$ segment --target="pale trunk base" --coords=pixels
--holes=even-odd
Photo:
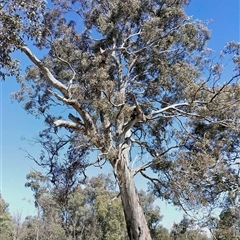
[[[121,195],[122,203],[124,211],[127,229],[130,240],[151,240],[150,232],[147,223],[146,219],[144,215],[143,210],[140,204],[139,205],[139,200],[131,172],[127,166],[123,163],[124,166],[121,166],[121,171],[118,167],[118,172],[117,176],[116,176],[119,182],[119,186]]]

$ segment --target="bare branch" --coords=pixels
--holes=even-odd
[[[86,168],[92,166],[103,168],[101,167],[106,163],[106,158],[108,154],[110,151],[109,149],[107,152],[99,154],[97,158],[98,159],[89,163],[84,166]],[[105,161],[102,163],[100,162],[104,160],[105,158]]]
[[[55,123],[54,124],[58,127],[62,127],[69,128],[77,130],[83,130],[83,126],[80,124],[78,124],[76,123],[63,120],[57,120],[53,122]]]
[[[121,193],[120,192],[116,195],[118,196],[113,197],[110,201],[109,205],[111,205],[114,201],[120,197]]]
[[[55,92],[51,91],[53,90],[48,90],[49,92],[59,100],[68,105],[73,107],[79,114],[82,118],[84,122],[84,124],[86,128],[91,128],[88,130],[94,130],[95,132],[95,127],[92,120],[91,116],[83,109],[77,101],[78,100],[73,100],[65,98],[61,96]]]
[[[227,83],[223,84],[223,85],[214,95],[209,102],[211,102],[222,92],[224,88],[230,84],[234,79],[240,76],[240,74],[237,75],[232,77]]]
[[[155,116],[166,111],[170,109],[177,110],[179,110],[175,107],[182,106],[190,106],[190,104],[185,102],[186,103],[179,103],[171,105],[156,111],[152,111],[152,113],[147,116],[147,119],[151,119]]]
[[[160,188],[157,186],[163,186],[165,188],[169,188],[169,186],[165,186],[167,185],[163,183],[163,182],[156,178],[150,177],[144,173],[142,172],[144,171],[140,171],[141,175],[145,178],[149,180],[156,188],[156,189]],[[190,216],[187,209],[186,210],[184,206],[181,202],[179,198],[181,198],[177,195],[179,194],[176,194],[176,198],[178,199],[178,203],[182,208],[182,209],[185,213],[186,215]],[[180,187],[179,184],[178,187]]]
[[[71,64],[67,61],[58,56],[57,55],[57,59],[59,59],[59,60],[67,65],[68,65],[68,66],[71,70],[73,73],[73,74],[70,80],[69,79],[69,84],[68,89],[69,91],[69,87],[70,88],[72,84],[74,79],[75,79],[76,75],[76,73]]]
[[[55,57],[59,60],[64,63],[70,68],[73,73],[73,75],[71,79],[69,80],[69,84],[68,89],[68,91],[71,86],[74,79],[75,79],[76,73],[71,64],[67,61],[60,57],[57,53],[57,51],[54,45],[53,41],[46,38],[47,41],[49,42],[53,49],[55,53]],[[50,35],[52,35],[51,31],[47,28],[47,32],[48,31]]]
[[[69,96],[68,90],[67,87],[55,78],[47,67],[43,66],[42,62],[34,55],[28,47],[24,46],[23,46],[19,48],[21,49],[20,50],[24,52],[27,56],[39,69],[46,77],[47,80],[49,84],[57,89],[62,93],[65,98],[68,98]]]
[[[138,32],[130,35],[126,38],[124,39],[122,44],[121,48],[124,48],[124,46],[128,40],[141,34],[141,28]]]
[[[158,164],[163,160],[160,157],[164,155],[171,150],[177,148],[181,147],[179,146],[171,146],[173,147],[169,147],[168,149],[161,153],[160,154],[155,152],[154,154],[155,156],[153,157],[157,157],[158,158],[154,161],[153,159],[145,164],[143,164],[143,165],[139,167],[134,170],[134,176],[139,172],[140,172],[147,169],[148,168]],[[153,154],[154,150],[150,149],[150,147],[145,143],[140,143],[146,148],[149,153],[153,156],[152,154]],[[136,142],[138,142],[137,140]]]
[[[106,91],[99,89],[98,90],[102,92],[112,106],[117,107],[121,107],[125,105],[125,102],[119,104],[115,104],[113,101],[112,103],[111,96],[106,93]]]

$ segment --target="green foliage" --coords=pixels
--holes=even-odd
[[[115,184],[107,175],[101,175],[93,178],[84,185],[76,186],[75,190],[69,196],[68,206],[60,207],[58,203],[54,202],[56,198],[55,193],[46,180],[38,182],[42,189],[46,186],[49,195],[42,191],[42,195],[37,195],[39,203],[37,216],[29,216],[22,222],[16,219],[12,219],[7,210],[7,204],[1,198],[1,204],[3,210],[1,214],[1,235],[4,239],[9,240],[14,238],[20,240],[67,240],[82,239],[111,240],[115,239],[128,240],[127,234],[121,202],[115,191]],[[183,240],[187,239],[192,240],[210,240],[200,230],[196,230],[191,220],[185,218],[178,224],[174,224],[170,234],[167,229],[163,228],[160,224],[162,218],[159,207],[155,206],[155,197],[140,190],[139,197],[145,213],[148,220],[148,224],[151,231],[152,240]],[[217,231],[215,237],[220,240],[230,236],[235,239],[231,228],[225,228]],[[27,177],[31,176],[31,182],[34,183],[34,178],[37,182],[39,180],[39,176],[31,172]],[[220,215],[221,226],[224,226],[223,221],[226,222],[229,218],[224,218],[225,212]],[[3,223],[3,217],[5,220]]]
[[[64,229],[62,228],[61,224],[55,223],[52,221],[48,221],[36,216],[34,217],[30,216],[25,219],[25,220],[21,225],[20,229],[20,233],[18,237],[15,239],[22,240],[36,240],[34,239],[43,240],[68,240],[65,235]]]
[[[223,209],[220,214],[218,219],[215,219],[215,223],[212,227],[212,229],[215,239],[219,240],[226,239],[231,239],[236,240],[240,239],[240,219],[239,198],[239,192],[237,191],[231,191],[225,200],[225,205]]]
[[[215,231],[215,237],[217,240],[226,239],[231,239],[236,240],[240,239],[240,220],[239,222],[240,213],[239,209],[229,208],[230,209],[223,210],[220,215],[220,219],[219,219],[217,228]]]
[[[36,206],[38,210],[38,216],[26,218],[21,228],[24,233],[20,239],[30,239],[37,235],[42,239],[52,236],[52,239],[91,239],[108,240],[117,239],[128,240],[125,221],[121,201],[118,192],[115,190],[116,186],[114,181],[108,176],[104,175],[100,175],[91,179],[84,184],[75,186],[73,191],[69,195],[67,205],[63,205],[57,201],[58,197],[55,190],[44,177],[39,177],[40,175],[33,172],[27,175],[28,182],[26,186],[31,187],[37,202]],[[162,219],[159,207],[155,206],[155,197],[141,190],[138,194],[146,216],[151,233],[153,239],[169,239],[168,231],[159,224]],[[42,190],[36,193],[36,189],[31,186],[37,186]]]
[[[127,235],[126,234],[126,230],[123,211],[120,200],[117,196],[117,192],[113,191],[114,185],[112,181],[108,176],[100,175],[99,177],[95,177],[90,180],[84,187],[77,186],[74,191],[70,196],[68,207],[64,210],[68,212],[69,221],[77,224],[71,228],[75,231],[71,233],[77,236],[81,235],[85,239],[89,238],[104,239],[117,239],[121,237],[121,239],[125,239]]]
[[[12,220],[11,216],[8,211],[8,205],[1,196],[1,193],[0,196],[0,235],[2,239],[7,240],[12,240],[13,238],[13,227]]]
[[[193,220],[189,219],[185,216],[184,217],[179,224],[174,223],[174,224],[171,230],[170,237],[171,240],[186,240],[184,239],[191,240],[211,240],[203,233],[202,233],[200,228],[198,229],[197,230],[197,225],[195,225]]]
[[[61,236],[64,239],[74,239],[78,238],[89,239],[116,239],[122,236],[121,239],[126,239],[127,237],[123,211],[120,200],[117,196],[114,183],[108,176],[101,175],[100,177],[93,178],[84,185],[76,185],[71,193],[69,194],[67,203],[59,202],[58,191],[56,191],[55,187],[52,188],[50,183],[43,177],[39,178],[39,174],[31,173],[27,175],[28,183],[25,185],[32,188],[37,203],[36,206],[40,216],[35,220],[31,218],[25,220],[25,224],[31,233],[36,236],[35,225],[39,233],[44,233],[44,237],[48,237],[52,236],[52,239],[60,239]],[[33,186],[38,186],[37,188],[33,188]]]

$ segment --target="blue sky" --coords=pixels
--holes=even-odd
[[[0,106],[1,110],[0,123],[0,191],[3,197],[10,205],[9,209],[12,214],[21,213],[23,217],[34,212],[32,193],[30,189],[24,187],[26,180],[25,175],[33,169],[38,169],[35,163],[27,158],[25,153],[20,149],[26,149],[37,157],[39,151],[38,147],[23,139],[31,139],[37,136],[39,131],[43,129],[43,125],[41,121],[26,113],[22,108],[20,103],[11,101],[10,94],[18,89],[15,79],[8,79],[0,84]],[[192,3],[186,8],[186,12],[194,18],[206,21],[212,20],[208,26],[211,31],[211,39],[208,44],[208,47],[213,48],[217,56],[219,52],[223,49],[225,43],[233,40],[240,41],[239,29],[240,25],[240,11],[239,0],[192,0]],[[161,210],[164,216],[163,221],[164,226],[170,227],[173,221],[177,222],[181,220],[181,215],[165,204],[160,202]],[[25,67],[28,63],[26,58],[20,57]],[[230,71],[228,74],[231,75]]]

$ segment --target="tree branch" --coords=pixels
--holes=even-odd
[[[69,128],[81,131],[82,129],[83,131],[83,126],[80,124],[78,124],[76,123],[63,120],[59,120],[61,119],[54,121],[54,124],[58,127],[62,127]]]
[[[186,103],[179,103],[171,105],[156,111],[152,111],[152,113],[147,116],[147,119],[151,119],[155,116],[166,111],[170,109],[177,110],[179,110],[175,107],[182,106],[188,106],[191,104],[184,102]]]
[[[139,172],[140,172],[161,162],[163,160],[160,157],[164,155],[171,150],[175,148],[179,148],[181,146],[174,146],[170,147],[166,150],[163,152],[159,154],[160,153],[157,153],[152,149],[145,143],[141,143],[141,145],[144,145],[146,149],[152,156],[157,158],[156,160],[152,159],[152,160],[135,169],[134,170],[134,176]],[[140,141],[134,141],[138,143]]]
[[[210,100],[209,103],[210,103],[222,92],[224,88],[230,84],[234,79],[240,76],[240,74],[236,74],[238,75],[232,77],[227,83],[223,84],[223,85],[214,95]]]
[[[68,98],[69,96],[68,90],[66,86],[60,82],[55,78],[47,67],[43,66],[42,62],[33,54],[29,48],[25,46],[21,46],[20,49],[20,50],[26,54],[28,58],[32,61],[46,77],[47,80],[49,84],[57,89],[62,93],[65,98]]]
[[[55,47],[53,42],[47,39],[45,40],[49,41],[55,53],[55,57],[61,61],[62,62],[66,64],[71,70],[73,74],[70,80],[69,79],[68,91],[69,89],[70,88],[72,84],[74,79],[75,79],[76,75],[76,73],[71,64],[67,61],[60,57],[57,53],[57,51]],[[48,28],[48,30],[50,33],[51,34],[50,30]]]
[[[68,105],[72,106],[79,114],[82,118],[85,126],[87,128],[91,127],[90,128],[95,131],[95,127],[91,117],[80,105],[76,100],[73,100],[65,98],[56,93],[49,89],[48,91],[59,100]]]

